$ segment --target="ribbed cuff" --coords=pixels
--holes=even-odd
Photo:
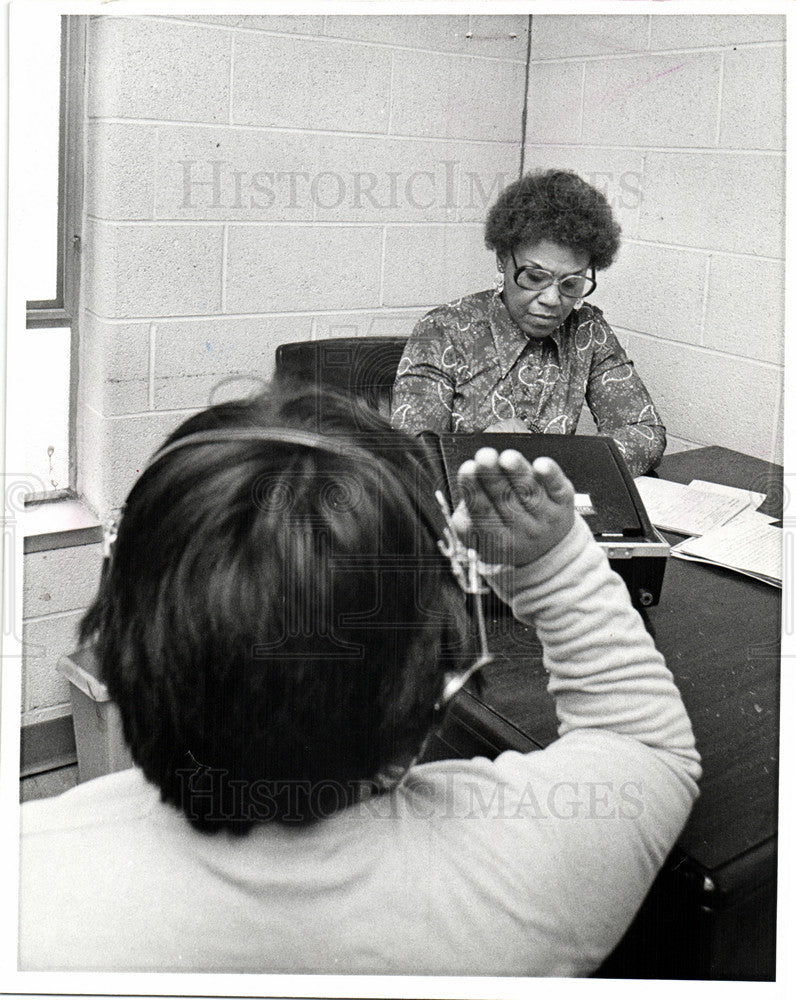
[[[543,583],[559,573],[577,559],[589,544],[595,544],[591,531],[582,516],[576,513],[573,525],[567,535],[556,545],[537,560],[524,566],[514,567],[499,567],[496,572],[485,572],[496,567],[484,567],[484,575],[497,594],[508,603],[517,592]]]

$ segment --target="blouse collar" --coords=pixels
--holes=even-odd
[[[560,359],[563,336],[567,321],[555,329],[548,337],[538,340],[527,337],[512,318],[499,293],[496,289],[492,295],[488,310],[489,321],[495,348],[503,375],[507,375],[524,350],[530,345],[538,344],[540,347],[548,343],[553,343]]]

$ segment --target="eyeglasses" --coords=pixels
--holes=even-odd
[[[540,292],[552,285],[556,285],[562,297],[576,299],[583,298],[591,294],[597,286],[592,267],[590,276],[575,274],[567,275],[557,279],[552,273],[542,268],[518,265],[513,250],[511,254],[515,269],[513,280],[517,286],[529,291]]]

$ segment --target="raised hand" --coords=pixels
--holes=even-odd
[[[483,562],[518,566],[533,562],[551,549],[566,536],[574,523],[574,491],[571,483],[551,458],[539,457],[531,464],[516,450],[510,449],[499,453],[493,448],[480,448],[473,459],[463,463],[457,476],[464,500],[452,517],[458,534],[478,551]]]

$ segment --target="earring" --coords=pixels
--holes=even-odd
[[[505,278],[503,270],[498,265],[498,268],[495,277],[494,285],[496,294],[501,294],[504,288]]]
[[[575,302],[574,308],[579,310],[583,303],[584,300],[582,298],[578,298]]]

